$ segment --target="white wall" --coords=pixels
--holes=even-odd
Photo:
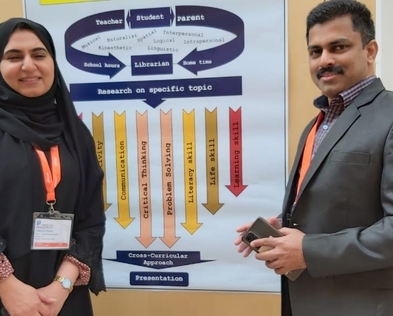
[[[393,0],[376,0],[376,32],[377,40],[379,44],[379,51],[376,66],[377,75],[382,78],[384,84],[387,89],[393,90],[393,40],[392,36],[393,24]]]

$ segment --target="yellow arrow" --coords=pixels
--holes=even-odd
[[[130,216],[129,197],[129,189],[128,185],[129,181],[128,176],[129,172],[128,171],[127,147],[126,118],[125,111],[121,115],[115,113],[115,132],[116,154],[117,182],[118,217],[114,219],[119,223],[119,225],[125,229],[135,219]]]
[[[112,204],[107,202],[107,193],[106,170],[106,157],[104,131],[103,116],[102,112],[98,117],[93,113],[92,120],[93,137],[95,141],[96,152],[99,164],[104,172],[103,184],[103,188],[104,208],[106,212]]]
[[[152,236],[152,214],[151,195],[150,172],[149,146],[148,123],[147,110],[144,114],[137,113],[136,121],[137,131],[138,165],[139,200],[140,222],[140,237],[137,237],[138,240],[146,249],[156,238]]]
[[[199,229],[202,224],[198,222],[197,195],[197,184],[196,161],[196,147],[195,124],[195,112],[194,110],[189,114],[183,110],[183,132],[184,164],[184,185],[185,207],[185,214],[186,222],[181,224],[191,235]]]
[[[205,108],[205,114],[206,156],[206,176],[207,198],[207,203],[203,203],[203,205],[211,214],[215,214],[224,204],[219,202],[219,184],[218,149],[218,144],[217,109],[214,109],[212,113]]]
[[[164,230],[164,237],[159,237],[170,249],[181,237],[176,237],[175,204],[174,175],[173,148],[173,137],[172,114],[171,110],[166,115],[162,110],[160,113],[161,146],[162,176],[163,206]]]

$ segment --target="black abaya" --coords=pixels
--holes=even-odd
[[[42,26],[26,19],[19,18],[8,20],[0,25],[0,54],[1,58],[10,36],[18,24],[25,23],[42,41],[55,61],[55,81],[50,91],[43,96],[36,98],[27,98],[17,93],[7,85],[0,73],[0,237],[6,240],[7,246],[4,252],[15,270],[14,275],[23,282],[37,288],[50,284],[53,280],[65,254],[69,254],[90,267],[91,277],[88,286],[76,286],[65,303],[60,315],[85,316],[92,315],[89,289],[96,294],[105,289],[101,258],[103,237],[105,229],[105,220],[102,191],[102,182],[103,174],[96,157],[94,142],[89,131],[77,115],[65,83],[57,66],[52,38]],[[34,147],[38,147],[46,153],[53,144],[58,144],[61,162],[62,178],[56,189],[56,211],[75,214],[72,235],[73,242],[69,250],[31,250],[31,240],[33,212],[44,212],[48,210],[41,167]]]

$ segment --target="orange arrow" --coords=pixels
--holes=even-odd
[[[147,111],[143,114],[137,113],[136,121],[137,131],[137,140],[138,162],[138,172],[139,194],[140,227],[140,237],[136,238],[146,249],[156,238],[152,236],[152,219],[151,200],[150,177],[149,142],[148,129],[148,118]]]
[[[161,150],[162,172],[163,207],[164,229],[164,237],[159,238],[170,248],[181,238],[176,236],[176,229],[175,220],[176,216],[175,207],[174,174],[173,149],[173,136],[172,132],[173,128],[172,123],[172,113],[171,110],[166,114],[162,111],[160,112],[161,130]]]

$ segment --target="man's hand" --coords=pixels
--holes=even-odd
[[[270,247],[273,249],[255,254],[257,259],[265,261],[267,268],[274,269],[276,273],[281,275],[293,270],[306,268],[306,264],[304,259],[302,247],[302,241],[305,234],[297,229],[287,228],[283,228],[279,230],[285,235],[282,237],[256,239],[250,244],[254,247],[259,247],[263,246]]]
[[[252,252],[252,248],[243,242],[242,241],[242,237],[247,230],[249,229],[252,224],[252,222],[250,222],[250,223],[239,226],[236,230],[239,234],[239,235],[235,240],[234,244],[239,247],[238,248],[238,252],[243,254],[243,256],[246,257]],[[281,224],[277,218],[278,217],[271,217],[266,220],[271,224],[271,225],[278,229],[282,228]]]

